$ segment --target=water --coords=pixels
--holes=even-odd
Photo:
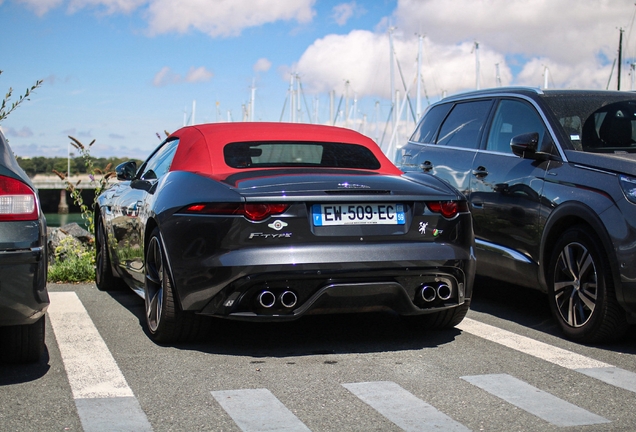
[[[45,217],[47,221],[47,226],[52,227],[58,227],[74,222],[78,223],[82,227],[87,228],[85,222],[82,218],[81,213],[57,214],[59,213],[45,213]]]

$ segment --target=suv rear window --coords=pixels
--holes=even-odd
[[[262,142],[238,143],[230,143],[224,147],[224,156],[226,164],[233,168],[299,167],[306,166],[316,167],[364,169],[376,170],[380,168],[381,164],[370,150],[363,146],[355,144],[334,143]]]
[[[588,152],[636,152],[636,100],[632,93],[624,96],[589,95],[564,95],[543,97],[544,101],[548,104],[566,133],[575,149]]]

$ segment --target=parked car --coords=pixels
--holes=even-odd
[[[325,126],[259,122],[196,125],[185,127],[168,136],[139,168],[131,161],[116,167],[119,182],[98,197],[96,210],[97,286],[103,290],[115,288],[122,280],[145,300],[147,329],[151,338],[160,343],[194,339],[205,329],[203,316],[256,321],[293,320],[307,314],[391,309],[404,316],[419,316],[415,323],[429,327],[452,327],[463,319],[469,307],[475,267],[471,218],[465,199],[455,190],[427,173],[404,174],[389,161],[374,142],[355,131]]]
[[[465,195],[473,215],[478,274],[520,285],[539,289],[547,293],[553,314],[567,338],[588,343],[607,341],[620,337],[636,319],[636,163],[636,93],[608,91],[542,90],[523,88],[497,88],[449,97],[429,107],[410,139],[397,156],[399,167],[408,172],[428,172],[440,177]]]
[[[46,287],[47,272],[46,233],[46,222],[40,207],[38,196],[28,177],[18,164],[3,134],[0,131],[0,360],[12,363],[21,363],[38,361],[45,349],[45,313],[49,303],[48,293]]]

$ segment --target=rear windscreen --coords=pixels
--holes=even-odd
[[[333,143],[261,142],[242,142],[227,144],[224,148],[224,156],[226,164],[233,168],[297,167],[348,168],[378,170],[381,165],[373,153],[366,147],[355,144]]]

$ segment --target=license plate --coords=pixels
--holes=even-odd
[[[384,204],[317,204],[312,206],[313,222],[315,226],[354,225],[377,224],[401,225],[405,224],[404,204],[386,203]]]

